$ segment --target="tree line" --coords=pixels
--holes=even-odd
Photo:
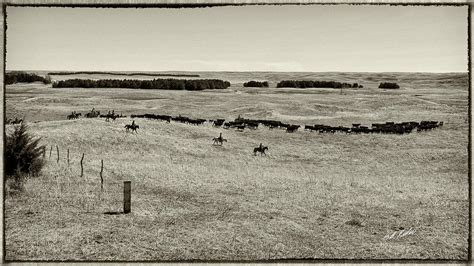
[[[200,75],[196,74],[167,74],[161,73],[157,74],[149,73],[136,73],[116,72],[95,71],[80,71],[74,72],[66,71],[63,71],[59,72],[49,72],[48,75],[68,75],[89,74],[87,75],[96,74],[116,75],[125,76],[158,76],[179,77],[200,77]]]
[[[380,84],[378,88],[389,89],[398,89],[400,88],[398,84],[397,83],[384,82],[380,83]]]
[[[277,85],[277,88],[287,87],[296,88],[362,88],[363,86],[356,83],[351,84],[347,83],[338,82],[332,81],[324,81],[302,80],[282,80],[284,81],[280,81]]]
[[[164,79],[142,80],[136,80],[122,79],[124,80],[112,79],[95,80],[87,79],[69,79],[58,81],[53,83],[53,88],[70,88],[74,87],[89,88],[121,88],[144,89],[178,90],[192,90],[219,89],[225,89],[231,85],[230,82],[216,79],[187,80],[183,79]]]
[[[243,86],[246,87],[269,87],[269,83],[266,81],[262,82],[256,81],[252,81],[254,80],[247,82],[243,83]]]
[[[50,84],[51,82],[50,77],[48,76],[44,77],[37,75],[33,73],[19,72],[12,72],[10,73],[6,73],[5,76],[5,84],[24,83],[30,83],[39,81],[44,83],[45,84]]]

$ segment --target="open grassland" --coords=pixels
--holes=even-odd
[[[14,197],[7,195],[5,203],[6,260],[259,260],[293,258],[342,259],[467,259],[468,237],[468,92],[466,87],[432,88],[425,84],[417,89],[415,85],[395,91],[385,91],[368,86],[364,89],[344,90],[342,95],[335,89],[305,89],[245,88],[234,86],[226,90],[197,92],[96,89],[55,89],[39,84],[7,86],[7,118],[25,117],[31,129],[48,147],[46,154],[47,164],[41,176],[27,182],[25,192]],[[281,120],[288,123],[341,125],[430,120],[444,121],[444,127],[427,132],[416,132],[405,135],[369,135],[319,134],[300,130],[294,133],[262,127],[242,132],[212,127],[209,123],[202,126],[134,119],[140,125],[139,134],[126,133],[123,127],[132,120],[128,118],[107,122],[102,119],[64,120],[72,110],[84,113],[93,107],[102,111],[112,109],[124,115],[150,113],[188,116],[207,119],[244,117]],[[132,180],[132,214],[108,215],[103,212],[122,210],[122,180]],[[398,239],[384,240],[385,235],[410,226],[416,230],[414,234]],[[268,156],[253,156],[252,151],[261,142],[270,147]],[[105,192],[100,192],[100,159],[104,160]],[[210,145],[220,132],[229,140],[222,146]],[[60,162],[56,163],[56,150],[49,159],[50,145],[60,147]],[[81,179],[79,161],[84,152],[85,173]],[[70,149],[70,167],[66,161],[66,149]]]

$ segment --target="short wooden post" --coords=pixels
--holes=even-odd
[[[43,161],[45,158],[46,147],[44,145],[43,150]]]
[[[82,157],[80,162],[81,168],[81,176],[79,177],[83,177],[83,164],[84,154],[83,152]]]
[[[101,192],[103,189],[103,184],[104,182],[103,177],[102,173],[103,175],[103,160],[101,160],[101,169],[100,173],[101,185]]]
[[[56,144],[57,152],[57,163],[59,163],[59,149],[57,145]]]
[[[68,167],[70,163],[69,154],[69,149],[67,149],[67,159]]]
[[[130,213],[131,211],[131,181],[124,181],[124,189],[123,208],[123,212],[126,213]]]
[[[52,154],[53,145],[52,147],[51,145],[50,151],[49,158],[51,158]]]

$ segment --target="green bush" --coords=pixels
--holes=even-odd
[[[40,138],[35,139],[28,131],[28,127],[23,122],[20,125],[16,126],[11,134],[5,136],[5,148],[4,152],[5,160],[5,175],[7,180],[11,180],[16,188],[22,189],[23,182],[28,177],[38,175],[44,165],[43,154],[46,147],[39,144]]]

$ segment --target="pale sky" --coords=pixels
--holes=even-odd
[[[291,6],[254,6],[177,9],[89,8],[7,7],[7,70],[56,70],[117,71],[309,71],[313,72],[336,71],[365,72],[466,72],[468,67],[467,32],[467,6],[418,6],[346,5],[297,5]]]

